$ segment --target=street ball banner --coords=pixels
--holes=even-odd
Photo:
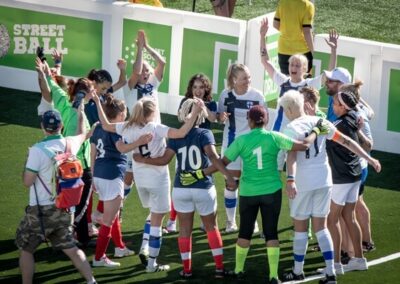
[[[159,92],[168,93],[169,87],[169,68],[171,52],[171,46],[172,26],[157,24],[127,19],[123,19],[123,33],[121,57],[127,61],[127,75],[130,76],[133,70],[132,66],[135,61],[137,49],[136,44],[137,33],[140,29],[145,31],[147,40],[150,46],[155,49],[158,53],[166,59],[166,65],[164,71],[163,81],[159,88]],[[144,49],[143,54],[143,59],[146,60],[154,69],[156,66],[156,62],[148,52]]]
[[[102,64],[102,42],[103,22],[101,21],[61,15],[8,7],[0,6],[0,65],[5,66],[23,69],[34,70],[34,61],[37,47],[40,46],[44,48],[44,52],[50,65],[53,64],[51,57],[53,50],[56,49],[64,54],[64,59],[62,73],[67,76],[84,77],[93,68],[101,68]]]

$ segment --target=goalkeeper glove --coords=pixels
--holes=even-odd
[[[180,174],[180,181],[182,185],[187,186],[192,184],[200,180],[202,180],[206,178],[203,171],[200,168],[199,170],[193,171],[182,171]]]
[[[330,129],[329,126],[328,122],[321,118],[322,119],[319,119],[316,125],[312,128],[311,132],[315,132],[317,136],[320,135],[324,135],[328,134]]]

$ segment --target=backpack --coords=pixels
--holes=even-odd
[[[37,144],[35,145],[39,148],[53,161],[55,169],[55,189],[56,193],[55,202],[56,207],[62,209],[67,209],[79,204],[83,192],[84,184],[82,180],[83,170],[81,162],[71,152],[68,140],[66,140],[66,148],[64,153],[55,152],[47,147],[43,142]],[[50,195],[52,195],[51,191],[47,187],[39,176],[37,176],[46,190]]]

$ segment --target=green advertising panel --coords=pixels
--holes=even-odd
[[[181,72],[180,89],[179,94],[184,95],[189,81],[192,76],[197,73],[203,73],[208,76],[212,80],[216,80],[217,82],[213,82],[213,86],[217,85],[217,89],[213,88],[213,99],[218,100],[220,94],[225,87],[226,71],[229,65],[236,62],[238,57],[238,37],[229,36],[206,32],[189,29],[184,29],[182,57]]]
[[[264,83],[263,90],[264,96],[266,101],[269,102],[275,101],[278,97],[279,93],[279,86],[276,85],[266,71],[264,71]],[[267,37],[267,45],[268,53],[270,60],[274,66],[275,68],[279,70],[278,53],[277,42],[279,38],[280,33],[278,33]],[[276,102],[271,103],[273,104],[268,104],[269,107],[273,107],[276,103]],[[273,43],[277,43],[274,45],[275,47],[270,48]]]
[[[400,105],[400,69],[390,69],[389,90],[388,110],[387,125],[387,130],[389,131],[400,132],[400,117],[399,113]]]
[[[40,12],[0,6],[0,36],[1,40],[0,45],[0,65],[23,69],[34,70],[34,58],[37,46],[44,46],[44,52],[50,64],[52,64],[51,53],[55,48],[63,53],[64,59],[62,73],[66,75],[79,77],[84,76],[93,68],[101,68],[102,64],[102,35],[103,23],[100,21]]]
[[[354,68],[355,58],[351,57],[344,56],[338,55],[337,58],[337,66],[340,67],[346,68],[350,73],[353,77],[354,72]],[[319,61],[321,62],[321,72],[328,69],[329,64],[330,54],[321,52],[315,52],[314,55],[314,62],[318,60]],[[327,108],[328,104],[328,96],[327,96],[325,87],[323,87],[320,91],[320,95],[321,99],[320,100],[319,106],[323,108]],[[313,76],[318,75],[320,74],[313,74]],[[315,70],[315,63],[313,69]]]
[[[137,32],[140,30],[144,30],[149,44],[153,48],[161,55],[165,58],[167,63],[165,67],[163,82],[159,88],[160,92],[168,93],[169,87],[169,66],[171,50],[171,45],[172,27],[170,26],[132,20],[128,19],[123,19],[123,35],[121,56],[127,61],[128,66],[127,71],[129,77],[132,72],[132,64],[134,63],[136,56],[136,44]],[[154,69],[156,67],[156,63],[149,53],[144,50],[143,55],[143,59],[150,63],[150,64]]]

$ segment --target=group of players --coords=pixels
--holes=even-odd
[[[346,267],[348,271],[368,269],[362,252],[360,228],[355,217],[355,210],[361,175],[359,155],[380,172],[380,164],[363,150],[359,144],[371,144],[370,139],[362,130],[370,117],[367,113],[360,124],[360,113],[369,106],[359,98],[359,83],[352,84],[350,74],[343,68],[335,68],[338,35],[333,30],[326,41],[331,49],[330,70],[314,78],[306,78],[309,62],[305,56],[297,54],[289,58],[288,74],[282,73],[271,64],[266,47],[268,20],[263,20],[260,29],[260,42],[261,62],[274,82],[281,87],[278,108],[272,131],[266,131],[269,117],[265,100],[261,92],[251,87],[250,70],[243,64],[232,64],[227,70],[227,88],[221,93],[218,104],[212,100],[211,82],[204,74],[196,74],[190,79],[186,93],[179,107],[178,118],[183,124],[178,130],[162,124],[158,105],[157,90],[163,78],[165,59],[150,46],[143,31],[139,31],[136,39],[137,53],[131,77],[126,81],[126,63],[121,59],[117,64],[121,74],[118,82],[112,86],[112,78],[106,70],[92,70],[88,77],[68,82],[60,75],[61,55],[55,51],[55,68],[49,68],[47,62],[37,58],[36,63],[42,94],[39,114],[45,116],[54,108],[61,114],[64,128],[62,134],[66,136],[76,136],[79,125],[80,110],[85,109],[84,124],[94,126],[76,155],[83,163],[85,188],[81,203],[75,209],[77,238],[84,246],[88,244],[90,230],[98,236],[92,266],[119,267],[120,263],[110,260],[105,254],[111,238],[115,245],[115,258],[135,254],[123,243],[119,217],[124,199],[128,194],[134,180],[142,206],[150,211],[145,223],[139,256],[148,273],[169,270],[169,265],[156,262],[162,245],[163,217],[172,210],[167,229],[176,230],[175,217],[177,213],[179,224],[178,244],[183,266],[180,277],[192,278],[191,252],[194,211],[200,215],[215,263],[215,278],[228,276],[244,278],[244,266],[259,211],[262,218],[262,230],[267,248],[270,283],[278,283],[279,245],[277,230],[282,196],[280,173],[286,160],[286,191],[290,201],[290,212],[295,229],[293,242],[294,270],[283,275],[284,280],[304,280],[303,264],[308,242],[309,218],[326,263],[325,276],[320,283],[336,283],[336,274],[344,273],[340,258],[341,240],[345,230],[340,230],[340,219],[342,215],[354,249],[354,256]],[[239,231],[236,250],[235,270],[227,271],[223,264],[223,242],[216,222],[217,206],[217,191],[211,174],[219,170],[227,180],[224,195],[227,218],[226,232]],[[337,116],[328,122],[318,107],[319,95],[324,79],[332,104],[327,111]],[[221,157],[216,153],[215,140],[211,131],[211,122],[224,123]],[[91,200],[92,189],[99,195],[99,203],[96,210],[101,213],[101,218],[91,219]],[[171,198],[168,163],[177,155],[176,171]],[[143,58],[144,49],[153,57],[157,65],[154,69]],[[124,101],[114,98],[110,93],[124,87]],[[236,208],[239,202],[240,213],[239,229],[236,223]],[[98,233],[88,221],[100,223]]]

